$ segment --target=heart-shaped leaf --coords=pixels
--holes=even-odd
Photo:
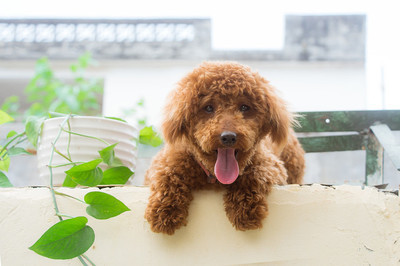
[[[12,130],[10,132],[9,131],[6,137],[6,138],[10,138],[18,134],[16,131]]]
[[[108,219],[117,216],[122,213],[126,211],[130,211],[130,209],[123,203],[114,197],[108,194],[101,192],[94,191],[96,192],[90,192],[85,195],[84,200],[89,205],[86,210],[89,215],[97,219]]]
[[[162,140],[157,134],[152,127],[145,127],[141,130],[140,131],[139,138],[139,142],[146,145],[150,145],[154,147],[157,147],[162,144]]]
[[[115,152],[114,150],[115,146],[119,143],[115,143],[99,151],[100,156],[103,160],[108,166],[121,166],[122,164],[120,160],[116,157],[115,156]]]
[[[100,167],[97,166],[102,162],[102,159],[96,159],[73,167],[67,171],[64,172],[68,175],[69,175],[74,182],[84,186],[96,186],[100,184],[103,177],[103,172]]]
[[[48,229],[40,238],[36,243],[29,248],[38,254],[53,259],[71,259],[81,255],[87,251],[93,244],[95,237],[93,229],[86,225],[88,221],[87,218],[82,216],[62,221],[59,222]]]
[[[5,112],[1,110],[0,111],[0,125],[5,123],[13,121],[14,119],[9,115]]]
[[[64,187],[72,187],[72,188],[77,186],[78,184],[72,180],[72,178],[68,175],[67,174],[62,185]]]
[[[10,159],[7,150],[0,146],[0,170],[7,172],[9,168],[10,164]]]
[[[103,175],[103,179],[101,183],[103,185],[110,185],[125,184],[131,176],[132,176],[134,172],[132,172],[128,167],[122,166],[118,166],[120,167],[116,167],[110,168],[104,171]]]
[[[21,147],[12,147],[14,148],[10,148],[8,151],[9,156],[15,156],[24,154],[31,155],[31,153],[30,153],[23,148]]]
[[[0,187],[13,187],[13,186],[7,177],[4,173],[0,171]]]
[[[35,147],[37,147],[38,138],[41,131],[41,128],[43,123],[45,119],[44,117],[39,117],[31,116],[27,118],[25,125],[25,129],[26,135],[28,139],[34,146]]]

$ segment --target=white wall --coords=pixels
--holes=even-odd
[[[90,217],[88,225],[94,229],[97,239],[86,255],[98,265],[270,265],[397,265],[400,257],[400,200],[398,196],[379,192],[371,188],[363,190],[359,187],[343,186],[331,188],[314,185],[310,186],[290,186],[274,187],[268,198],[269,208],[269,215],[264,221],[262,229],[243,232],[235,230],[229,222],[224,212],[222,192],[208,191],[195,192],[189,211],[188,225],[180,229],[172,236],[153,233],[144,217],[144,213],[148,200],[149,192],[148,188],[127,187],[106,188],[101,191],[114,195],[132,210],[109,220],[96,220]],[[34,265],[80,265],[79,260],[61,261],[51,260],[40,256],[28,249],[47,229],[58,221],[54,213],[50,192],[47,188],[2,188],[0,192],[0,252],[3,266]],[[69,198],[58,197],[60,212],[75,216],[85,215],[86,206]],[[98,189],[77,189],[59,188],[60,192],[82,199],[87,192]]]
[[[367,108],[366,98],[367,99],[364,67],[362,63],[320,62],[266,62],[253,61],[240,63],[248,65],[267,79],[282,93],[282,97],[287,100],[292,110],[297,111],[338,110],[354,110]],[[149,123],[159,126],[166,95],[173,89],[178,81],[201,62],[187,61],[133,61],[119,66],[115,63],[105,74],[104,115],[121,116],[121,109],[131,107],[140,98],[145,98],[149,119]]]

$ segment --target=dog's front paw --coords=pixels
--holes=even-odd
[[[251,196],[243,194],[229,193],[225,195],[225,210],[228,218],[232,224],[236,229],[241,231],[258,229],[262,227],[263,220],[267,216],[268,212],[268,206],[264,196],[252,194]]]
[[[146,208],[145,217],[149,223],[152,231],[158,233],[164,233],[170,235],[174,234],[175,230],[187,224],[187,211],[181,209],[176,206],[167,206],[162,204],[160,202],[151,204]]]

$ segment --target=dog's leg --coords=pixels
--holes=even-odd
[[[193,198],[192,194],[192,190],[201,186],[198,177],[204,175],[201,169],[191,156],[185,153],[174,153],[174,157],[169,155],[172,153],[168,152],[158,154],[154,161],[152,166],[145,176],[150,184],[150,196],[146,211],[145,216],[151,227],[152,231],[164,233],[171,235],[179,228],[187,224],[187,220],[189,205]],[[204,184],[206,179],[204,176]]]
[[[254,165],[247,167],[246,171],[233,183],[227,187],[227,192],[224,196],[224,200],[225,210],[228,218],[235,228],[242,231],[261,228],[263,219],[268,215],[268,207],[266,198],[271,189],[274,184],[286,184],[287,174],[282,162],[273,155],[264,156],[258,158],[254,158]],[[258,160],[262,160],[264,164],[260,164]]]
[[[149,198],[149,202],[145,213],[145,217],[150,224],[152,231],[157,232],[165,233],[170,235],[174,234],[175,230],[187,224],[187,220],[189,205],[193,198],[190,188],[182,182],[179,176],[175,175],[165,176],[151,185],[151,194]]]
[[[262,227],[262,220],[268,215],[268,208],[266,198],[267,194],[253,185],[249,186],[248,182],[244,182],[246,176],[242,176],[237,179],[234,184],[230,185],[227,192],[224,196],[224,200],[225,210],[229,220],[236,229],[241,231],[260,228]]]

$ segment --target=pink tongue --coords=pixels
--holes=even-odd
[[[235,157],[235,150],[231,148],[225,149],[220,149],[222,148],[218,149],[218,155],[214,170],[216,177],[222,184],[230,184],[234,182],[237,178],[239,173],[239,167]]]

